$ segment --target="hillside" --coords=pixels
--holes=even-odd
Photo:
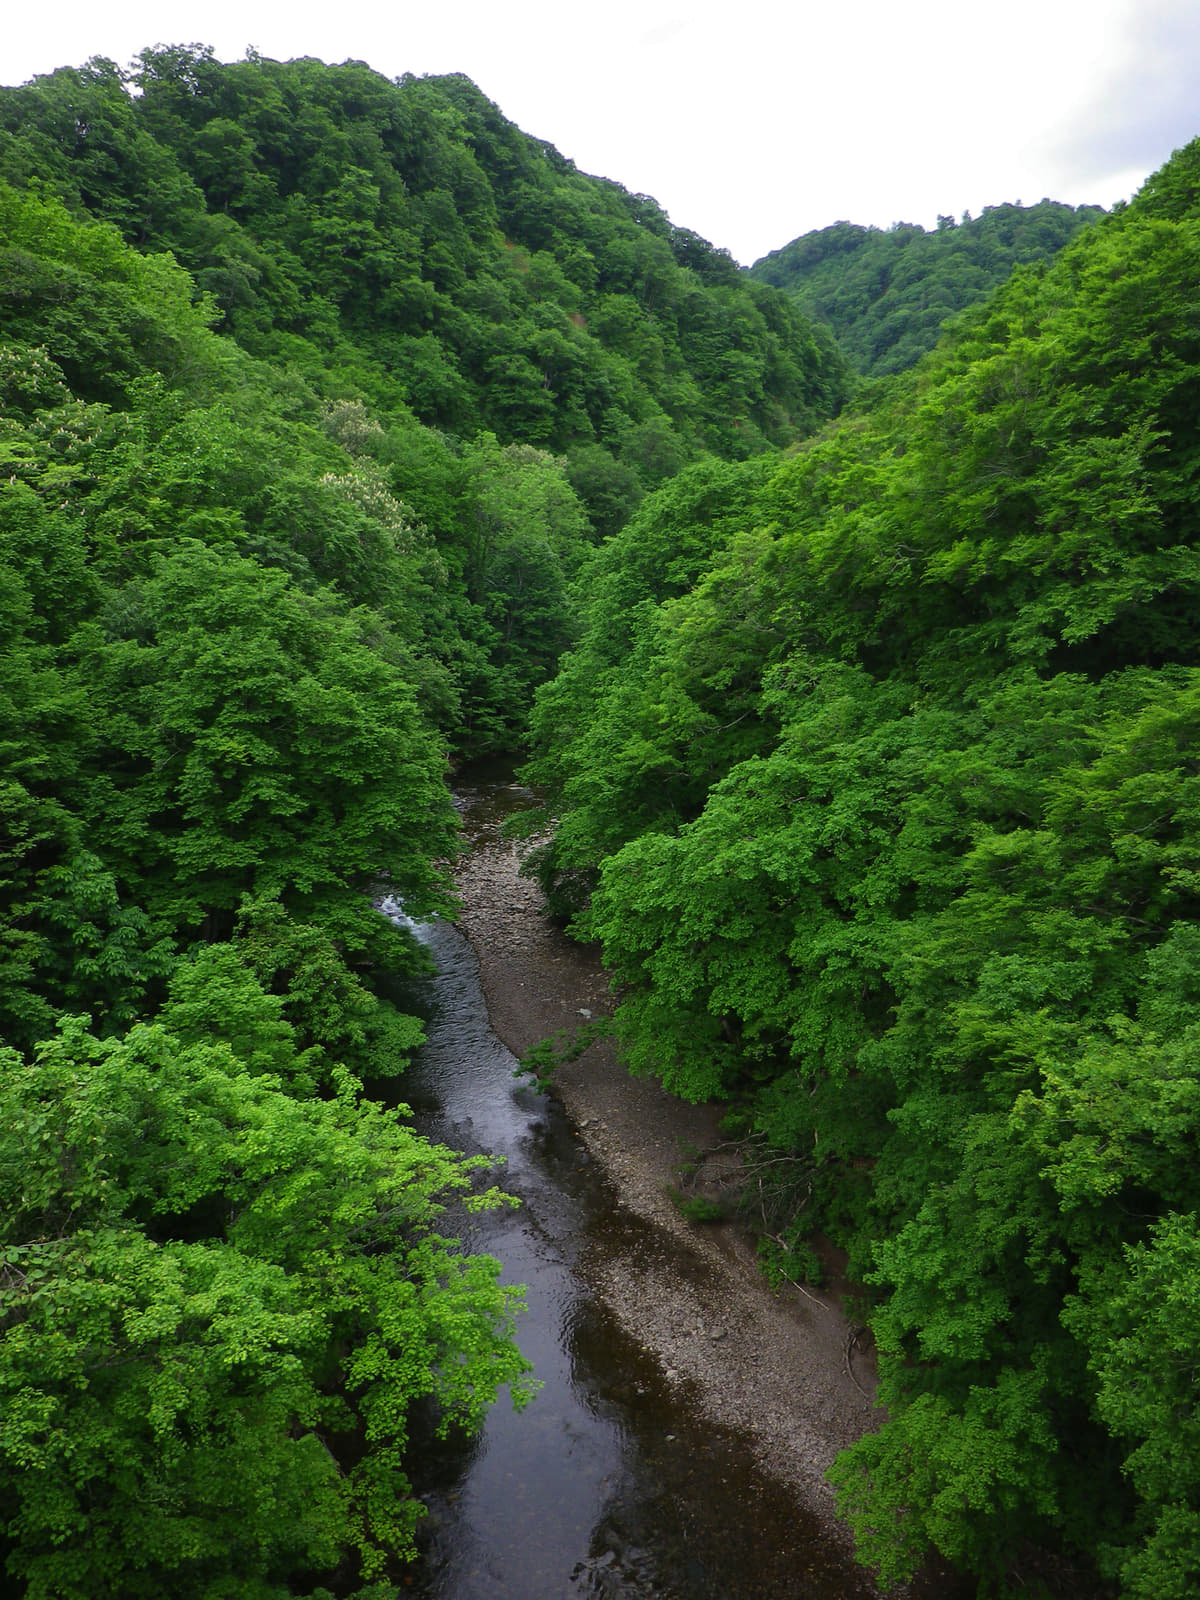
[[[780,288],[807,314],[828,326],[857,370],[868,377],[905,371],[936,343],[947,317],[984,300],[1007,279],[1015,267],[1050,260],[1078,230],[1105,214],[1099,206],[1072,207],[1045,200],[1031,207],[1009,204],[987,207],[978,218],[941,217],[934,233],[914,224],[898,223],[888,230],[842,222],[800,237],[756,262],[748,271],[754,280]]]
[[[897,1580],[933,1548],[983,1579],[1077,1563],[1083,1592],[1184,1600],[1200,1586],[1200,1421],[1194,1377],[1200,1274],[1196,1161],[1200,830],[1196,799],[1200,560],[1196,534],[1200,140],[1179,153],[1127,208],[1078,233],[1049,266],[1024,268],[910,374],[785,460],[690,468],[650,498],[588,569],[582,638],[536,701],[533,777],[545,786],[556,835],[540,857],[543,880],[582,938],[600,939],[619,994],[618,1031],[630,1065],[691,1100],[726,1099],[729,1131],[743,1140],[768,1270],[802,1278],[821,1235],[842,1243],[867,1297],[889,1423],[842,1455],[834,1474],[863,1558]]]
[[[293,420],[333,435],[341,447],[327,466],[361,510],[417,530],[430,547],[420,672],[432,713],[454,748],[466,753],[519,743],[532,687],[546,676],[572,629],[564,592],[590,544],[619,528],[646,490],[705,453],[740,458],[791,443],[837,411],[847,391],[848,372],[832,341],[775,291],[747,281],[727,255],[670,222],[652,200],[578,173],[555,150],[521,133],[465,78],[391,82],[363,66],[250,59],[227,66],[195,47],[145,51],[132,79],[102,60],[0,92],[0,181],[58,196],[76,218],[110,223],[141,254],[170,253],[187,272],[212,329],[257,360]],[[159,359],[126,330],[91,328],[93,288],[9,248],[0,332],[47,351],[79,399],[120,409]],[[237,507],[241,540],[272,539],[282,512],[257,493]],[[315,562],[312,536],[296,529],[288,558],[301,578]],[[372,582],[364,567],[347,591],[365,601]]]
[[[747,281],[726,253],[671,223],[653,200],[580,173],[554,149],[521,133],[465,78],[387,80],[363,65],[250,59],[225,66],[205,50],[183,47],[145,51],[131,79],[101,60],[0,94],[0,178],[19,184],[35,177],[95,219],[111,221],[140,250],[170,250],[221,310],[218,325],[254,354],[302,369],[331,368],[385,404],[407,403],[421,421],[466,437],[488,428],[501,440],[553,449],[601,448],[644,481],[655,481],[701,449],[740,456],[793,439],[835,410],[845,391],[841,363],[829,340],[779,296]]]
[[[848,375],[829,337],[646,199],[585,177],[515,128],[465,79],[393,84],[362,67],[249,60],[227,67],[200,48],[146,51],[132,80],[103,60],[0,93],[0,1324],[0,1552],[10,1584],[30,1597],[287,1596],[394,1594],[423,1510],[410,1481],[412,1420],[470,1431],[503,1388],[518,1407],[530,1391],[513,1333],[520,1301],[495,1262],[442,1235],[435,1220],[456,1195],[478,1209],[505,1203],[479,1161],[428,1144],[370,1092],[405,1069],[423,1029],[399,997],[426,960],[415,941],[372,908],[382,884],[415,916],[449,911],[457,826],[445,781],[449,760],[522,742],[532,696],[576,634],[572,586],[595,546],[684,462],[776,453],[838,410]]]

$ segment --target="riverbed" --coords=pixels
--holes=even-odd
[[[508,1280],[526,1285],[528,1305],[518,1337],[543,1387],[520,1415],[502,1397],[475,1442],[450,1442],[427,1463],[425,1559],[411,1590],[435,1600],[571,1600],[575,1595],[680,1600],[863,1600],[878,1592],[854,1561],[822,1475],[837,1450],[879,1419],[870,1398],[871,1372],[840,1309],[829,1296],[797,1290],[772,1296],[737,1229],[686,1224],[666,1194],[683,1156],[719,1143],[715,1111],[674,1102],[653,1083],[628,1079],[608,1042],[597,1043],[544,1094],[515,1075],[517,1050],[606,1011],[608,989],[594,954],[564,940],[544,918],[534,884],[519,875],[521,849],[500,832],[505,816],[531,801],[519,785],[492,780],[459,786],[458,802],[472,847],[458,874],[464,909],[460,927],[434,922],[415,929],[438,964],[428,995],[428,1040],[403,1085],[425,1133],[458,1149],[502,1157],[504,1187],[521,1198],[520,1209],[470,1220],[469,1244],[499,1257]],[[917,1593],[948,1595],[945,1580],[932,1577]]]

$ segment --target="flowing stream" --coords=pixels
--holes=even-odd
[[[518,1338],[543,1388],[520,1415],[503,1394],[473,1442],[452,1441],[427,1452],[425,1560],[409,1591],[436,1600],[570,1600],[582,1596],[671,1600],[857,1600],[876,1592],[822,1528],[756,1468],[743,1441],[692,1412],[588,1290],[586,1266],[592,1251],[673,1251],[675,1243],[624,1210],[590,1163],[558,1102],[514,1077],[515,1058],[491,1031],[473,950],[454,925],[435,922],[412,925],[438,966],[427,992],[428,1038],[401,1086],[423,1133],[456,1149],[502,1156],[501,1185],[521,1198],[521,1208],[452,1221],[471,1248],[493,1253],[504,1263],[506,1281],[526,1284],[528,1311],[520,1320]],[[512,787],[487,783],[458,795],[469,835],[522,801]],[[406,922],[398,906],[384,904],[388,913]]]

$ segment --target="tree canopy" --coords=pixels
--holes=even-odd
[[[53,197],[0,184],[0,814],[0,1475],[4,1504],[0,1549],[11,1584],[30,1597],[231,1596],[385,1595],[413,1548],[422,1507],[412,1486],[414,1428],[473,1426],[503,1385],[521,1402],[528,1370],[513,1338],[519,1299],[490,1257],[470,1255],[438,1230],[448,1204],[504,1204],[476,1162],[430,1144],[366,1096],[363,1085],[403,1071],[422,1026],[381,995],[380,975],[423,971],[420,949],[370,905],[384,883],[418,915],[452,907],[445,865],[458,842],[444,771],[463,693],[442,643],[448,576],[433,541],[368,452],[387,437],[362,400],[325,398],[212,331],[216,313],[171,256],[136,252],[111,224],[75,218]],[[475,479],[510,510],[496,549],[542,525],[568,545],[585,517],[559,463],[539,450],[487,470],[482,446]]]
[[[620,528],[645,491],[704,454],[741,458],[789,444],[836,412],[849,392],[849,372],[832,338],[775,291],[748,280],[725,253],[672,223],[652,200],[580,173],[551,147],[520,132],[464,77],[388,80],[357,63],[218,61],[206,46],[146,49],[127,73],[101,58],[0,92],[0,179],[26,195],[8,205],[0,270],[6,335],[47,353],[78,401],[145,413],[144,381],[158,377],[187,403],[158,402],[153,425],[163,481],[145,484],[132,439],[122,448],[128,474],[106,490],[128,519],[155,494],[205,541],[217,528],[298,579],[327,583],[386,617],[407,648],[406,675],[451,743],[466,754],[520,745],[531,696],[573,634],[565,592],[592,543]],[[200,320],[224,337],[202,344],[209,370],[200,396]],[[271,403],[245,403],[265,386]]]
[[[617,1025],[630,1064],[687,1097],[727,1099],[734,1131],[768,1154],[774,1270],[798,1272],[816,1234],[840,1243],[868,1302],[888,1422],[841,1456],[833,1475],[864,1560],[901,1579],[933,1548],[989,1580],[1029,1543],[1084,1564],[1129,1600],[1187,1600],[1200,1580],[1195,1362],[1200,883],[1195,787],[1200,701],[1196,502],[1200,142],[1185,149],[1114,215],[1005,206],[937,232],[835,229],[787,248],[863,368],[896,376],[859,394],[831,333],[660,210],[521,133],[464,77],[388,81],[359,63],[219,61],[202,46],[147,49],[128,74],[102,59],[0,93],[0,1344],[0,1554],[28,1597],[389,1597],[414,1540],[417,1419],[471,1427],[502,1386],[524,1398],[515,1291],[438,1229],[448,1204],[504,1205],[480,1164],[431,1145],[367,1092],[403,1069],[422,1032],[384,979],[422,969],[419,947],[371,907],[385,885],[415,914],[449,910],[456,823],[444,780],[450,760],[524,743],[555,829],[537,864],[555,907],[603,950],[621,991]],[[1004,280],[909,372],[944,315]]]
[[[842,222],[805,234],[759,260],[749,270],[754,279],[781,289],[807,314],[828,325],[858,371],[873,378],[908,370],[936,343],[948,319],[987,298],[1019,266],[1050,261],[1077,231],[1105,214],[1100,206],[1073,207],[1044,199],[1035,205],[1006,204],[986,207],[978,218],[942,216],[933,232],[911,223],[897,223],[887,230]]]
[[[692,472],[651,497],[587,571],[582,637],[536,702],[533,764],[557,827],[540,869],[580,936],[599,938],[619,991],[618,1025],[630,1065],[690,1099],[727,1098],[733,1128],[766,1143],[783,1270],[801,1271],[808,1240],[823,1232],[842,1244],[868,1296],[888,1423],[841,1456],[833,1475],[864,1559],[895,1581],[931,1550],[993,1578],[1028,1540],[1090,1564],[1132,1600],[1191,1594],[1200,1578],[1194,1396],[1197,1071],[1194,954],[1200,946],[1195,779],[1200,564],[1193,517],[1200,352],[1192,306],[1200,253],[1200,141],[1182,150],[1127,208],[1078,234],[1049,267],[1025,267],[910,374],[780,462],[733,464],[703,483]]]

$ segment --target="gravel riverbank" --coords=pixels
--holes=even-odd
[[[837,1452],[881,1419],[871,1400],[872,1370],[854,1339],[855,1330],[825,1293],[770,1292],[746,1238],[731,1225],[697,1227],[685,1221],[668,1196],[683,1158],[719,1146],[718,1109],[685,1105],[667,1095],[656,1082],[630,1078],[617,1061],[611,1041],[601,1040],[555,1076],[556,1092],[625,1208],[652,1225],[645,1238],[669,1236],[671,1249],[619,1253],[598,1263],[596,1289],[635,1340],[656,1358],[669,1382],[689,1385],[689,1399],[714,1421],[741,1431],[764,1470],[790,1487],[842,1540],[849,1537],[832,1515],[832,1494],[822,1475]],[[544,1038],[609,1012],[608,984],[595,952],[571,943],[544,917],[537,885],[519,875],[523,847],[501,837],[498,826],[485,828],[457,874],[463,905],[461,924],[477,954],[493,1029],[518,1056]]]

